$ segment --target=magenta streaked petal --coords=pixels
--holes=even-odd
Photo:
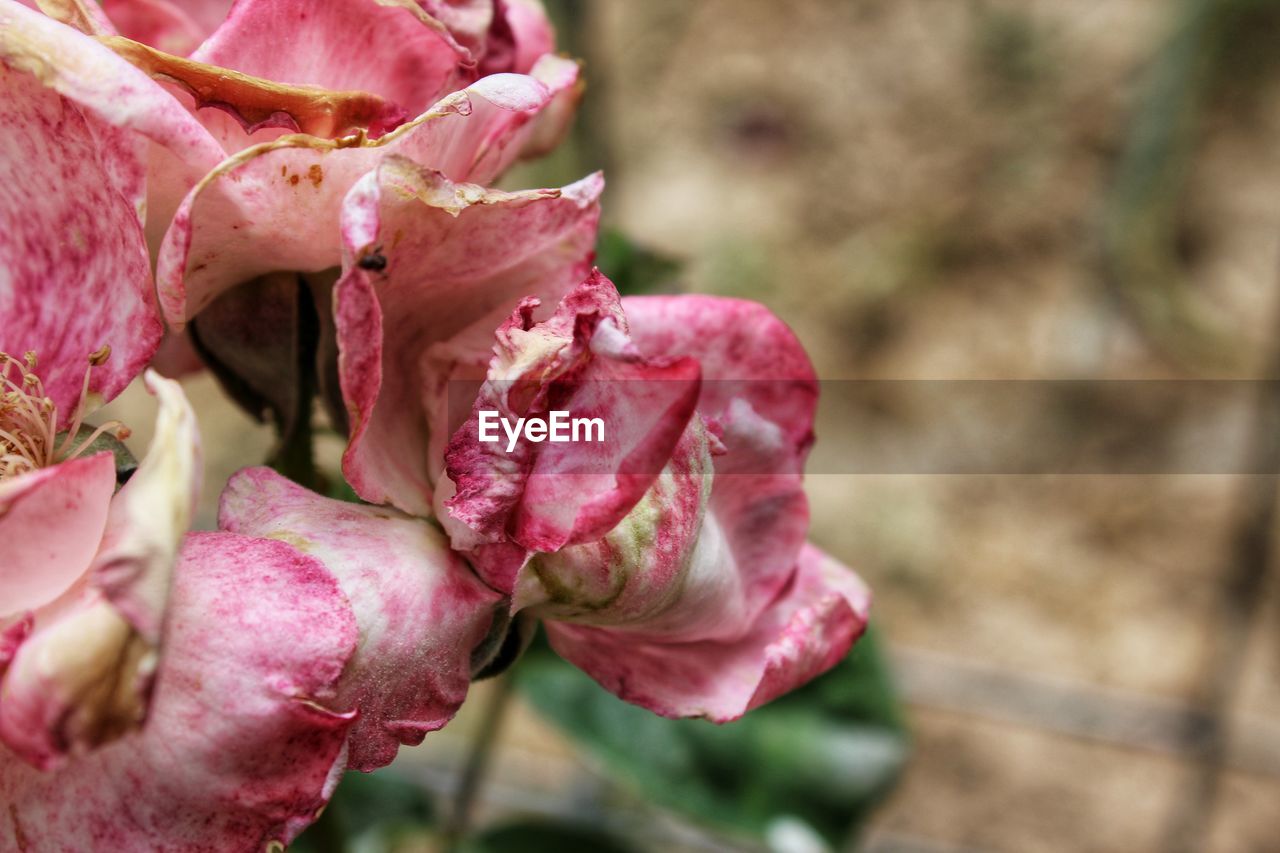
[[[122,736],[141,723],[147,710],[175,559],[191,518],[199,486],[199,447],[194,417],[177,383],[147,373],[147,387],[161,400],[155,435],[148,452],[130,480],[114,497],[115,465],[109,452],[65,462],[0,484],[0,523],[5,579],[41,583],[45,594],[36,600],[15,596],[12,600],[33,616],[30,635],[24,635],[0,684],[0,740],[35,766],[48,767],[61,763],[67,754],[81,752]],[[80,472],[92,481],[88,496],[77,491]]]
[[[35,770],[0,748],[0,799],[6,810],[0,825],[0,849],[109,850],[178,849],[194,851],[260,850],[270,841],[287,843],[314,818],[330,794],[343,765],[344,747],[353,716],[331,710],[338,681],[356,645],[357,631],[350,607],[334,579],[319,563],[284,544],[221,533],[192,535],[186,544],[174,583],[167,639],[146,728],[122,740],[46,772]]]
[[[793,332],[762,305],[742,300],[704,296],[632,297],[623,300],[636,347],[649,356],[689,355],[697,359],[705,373],[697,411],[715,430],[724,448],[715,458],[716,479],[710,505],[744,579],[745,589],[756,611],[773,598],[789,575],[807,534],[809,515],[802,482],[804,461],[812,444],[818,385],[811,363]]]
[[[147,362],[158,346],[161,330],[141,227],[142,149],[30,75],[0,64],[0,263],[0,350],[16,357],[34,350],[45,390],[59,408],[59,426],[66,426],[78,405],[89,356],[106,345],[112,347],[112,357],[93,373],[91,389],[106,398],[114,397]]]
[[[865,628],[870,593],[856,575],[811,546],[805,546],[789,583],[763,613],[749,623],[749,630],[737,640],[666,643],[655,637],[615,628],[604,629],[553,622],[546,623],[552,647],[621,698],[667,717],[701,717],[717,722],[728,722],[813,678],[837,664]]]
[[[265,468],[244,470],[232,478],[222,496],[220,524],[231,532],[280,539],[321,562],[335,576],[351,604],[360,633],[359,644],[330,706],[359,713],[351,735],[349,761],[351,768],[368,771],[391,762],[400,744],[419,744],[425,734],[441,727],[452,718],[467,694],[472,652],[485,637],[501,597],[483,584],[449,548],[446,538],[429,522],[404,516],[394,510],[321,498]]]
[[[445,459],[456,492],[445,504],[450,518],[469,527],[475,536],[454,537],[457,548],[509,540],[532,552],[554,552],[569,545],[600,539],[626,516],[663,471],[692,414],[698,395],[699,366],[691,359],[646,359],[630,344],[616,288],[596,271],[565,297],[549,319],[539,324],[532,320],[538,302],[527,300],[499,330],[486,382],[479,392],[470,420],[454,433]],[[596,418],[602,423],[604,442],[521,443],[510,454],[503,442],[480,442],[478,413],[488,409],[513,422],[520,417],[545,418],[552,407],[577,417]],[[490,583],[507,584],[511,580],[481,568]]]
[[[12,68],[32,74],[44,84],[109,125],[136,132],[172,152],[180,161],[205,172],[224,158],[223,150],[203,126],[165,88],[98,41],[9,0],[0,0],[0,60]]]

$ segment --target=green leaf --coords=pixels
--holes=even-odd
[[[616,230],[604,229],[598,239],[596,264],[614,283],[622,295],[633,295],[657,292],[669,287],[680,267],[679,263],[673,259],[638,245]]]
[[[80,424],[74,439],[69,442],[69,448],[78,452],[78,456],[87,457],[106,451],[113,453],[117,484],[122,486],[138,468],[138,462],[125,444],[110,431],[105,431],[94,437],[97,427],[89,424]],[[55,440],[58,448],[68,441],[68,432],[57,433]],[[94,439],[85,445],[90,438]]]
[[[561,661],[544,642],[538,642],[515,669],[517,683],[533,705],[637,792],[656,803],[710,825],[763,838],[780,827],[803,824],[835,846],[845,845],[895,782],[907,754],[907,740],[900,711],[874,634],[869,631],[846,659],[822,677],[735,722],[720,726],[697,720],[668,720],[614,698],[575,668]]]
[[[460,846],[460,853],[635,853],[636,848],[600,829],[570,822],[541,820],[525,820],[506,824],[486,830],[464,841]]]

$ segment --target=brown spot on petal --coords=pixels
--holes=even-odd
[[[316,164],[310,165],[307,176],[313,185],[318,188],[321,184],[323,180],[323,171],[320,165]]]
[[[290,185],[297,185],[300,180],[300,176],[297,174],[290,176],[289,181]]]

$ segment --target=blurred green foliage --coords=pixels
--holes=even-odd
[[[875,634],[869,631],[844,661],[822,677],[732,723],[718,726],[701,720],[669,720],[613,697],[580,671],[559,659],[544,641],[538,640],[514,670],[518,685],[532,705],[600,761],[624,783],[649,800],[707,825],[761,839],[784,822],[801,821],[837,848],[848,843],[896,779],[907,755],[907,740],[901,714]]]
[[[601,829],[564,821],[536,820],[526,820],[503,824],[487,829],[468,839],[460,846],[459,853],[634,853],[638,849]]]
[[[596,264],[614,283],[622,295],[635,295],[670,290],[680,266],[678,262],[671,258],[636,244],[616,229],[602,229],[598,240]]]
[[[1110,283],[1151,339],[1188,366],[1212,369],[1230,365],[1240,359],[1233,332],[1210,319],[1186,278],[1187,261],[1195,255],[1195,236],[1186,225],[1186,191],[1207,116],[1213,109],[1247,109],[1248,98],[1235,97],[1243,88],[1256,96],[1261,80],[1280,68],[1275,43],[1280,37],[1280,4],[1272,0],[1182,0],[1171,5],[1171,31],[1148,64],[1133,111],[1130,127],[1105,204],[1102,232],[1103,264]]]
[[[396,849],[399,838],[407,836],[420,836],[435,824],[436,817],[430,795],[420,787],[399,777],[392,770],[373,774],[350,772],[344,776],[331,801],[318,821],[301,834],[289,848],[292,853],[379,853]]]

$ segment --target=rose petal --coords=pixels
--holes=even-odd
[[[110,125],[135,131],[172,152],[179,160],[204,173],[224,157],[222,149],[197,120],[160,85],[98,41],[9,0],[0,0],[0,60],[14,69],[24,71]]]
[[[349,762],[354,769],[371,770],[391,762],[400,744],[415,744],[450,720],[467,695],[472,651],[484,640],[501,597],[485,586],[449,548],[444,536],[427,521],[406,517],[393,510],[324,499],[265,468],[244,470],[230,480],[221,500],[220,525],[229,531],[284,540],[325,565],[335,576],[350,601],[360,630],[360,642],[332,706],[360,713],[351,736]]]
[[[102,0],[103,10],[121,35],[178,56],[189,56],[224,18],[231,4],[228,0],[180,3],[173,0]]]
[[[292,135],[242,151],[206,176],[183,201],[160,248],[157,276],[161,304],[170,323],[178,328],[226,289],[275,270],[317,272],[342,263],[339,219],[344,197],[354,184],[389,155],[399,155],[456,180],[488,181],[513,161],[532,128],[530,117],[550,102],[554,93],[535,77],[496,74],[442,100],[417,119],[376,140],[326,140]]]
[[[226,19],[191,58],[282,83],[315,85],[334,90],[358,90],[378,94],[416,116],[442,95],[475,77],[464,65],[470,59],[442,27],[431,27],[414,4],[392,5],[380,0],[346,0],[336,3],[305,0],[239,0]],[[282,50],[281,37],[288,39]]]
[[[529,73],[539,59],[555,50],[555,32],[542,3],[537,0],[498,0],[482,67],[485,74],[502,72]]]
[[[697,412],[715,427],[724,451],[715,457],[716,478],[710,505],[745,581],[747,593],[756,612],[775,596],[789,574],[807,534],[809,514],[802,483],[803,465],[812,444],[818,389],[815,373],[803,348],[790,329],[762,305],[741,300],[702,296],[630,297],[623,300],[636,347],[651,357],[692,356],[702,365],[704,379]]]
[[[483,51],[494,16],[494,0],[417,0],[427,13],[444,24],[459,42],[473,52]]]
[[[190,851],[257,850],[270,842],[288,843],[323,807],[340,772],[350,718],[326,707],[356,643],[356,627],[348,604],[332,577],[316,562],[284,544],[223,534],[195,534],[188,540],[174,584],[167,640],[147,727],[140,732],[50,772],[36,771],[0,748],[0,849],[108,850],[179,849]]]
[[[127,484],[112,498],[115,471],[110,453],[45,469],[54,472],[92,461],[104,469],[98,502],[107,512],[98,518],[91,562],[80,562],[74,584],[67,584],[35,612],[34,632],[24,640],[0,688],[0,738],[32,764],[52,767],[69,752],[94,747],[125,734],[142,721],[151,687],[175,557],[191,520],[199,488],[199,448],[194,416],[178,385],[148,372],[146,385],[161,401],[152,446]],[[62,503],[48,511],[49,520],[30,521],[21,503],[12,521],[36,533],[52,523],[48,538],[60,543],[76,541],[76,524],[59,513]],[[29,576],[38,577],[47,569],[42,565],[27,565]],[[10,514],[0,515],[0,524],[7,524]]]
[[[821,674],[840,660],[865,628],[870,595],[858,577],[812,546],[804,547],[792,579],[746,634],[738,640],[665,643],[617,628],[603,629],[549,621],[547,628],[552,647],[615,695],[668,717],[703,717],[716,722],[728,722]]]
[[[526,301],[499,330],[487,381],[479,393],[470,420],[454,434],[447,453],[448,473],[458,492],[445,503],[451,518],[470,526],[476,537],[454,537],[455,548],[509,539],[530,551],[549,552],[602,537],[627,515],[660,475],[691,418],[698,395],[699,365],[692,359],[646,359],[630,344],[616,289],[597,270],[562,300],[555,313],[543,323],[531,322],[536,302]],[[545,420],[551,409],[569,412],[569,417],[596,418],[603,424],[603,442],[532,443],[524,440],[509,454],[505,437],[493,443],[479,441],[479,413],[487,409],[512,422],[521,417]],[[509,590],[510,577],[500,578],[484,571],[487,580]]]
[[[174,560],[191,522],[200,491],[202,476],[202,459],[199,434],[195,416],[178,383],[148,370],[144,378],[147,389],[158,398],[159,408],[151,446],[130,479],[112,499],[104,536],[91,570],[92,582],[150,645],[159,642]]]
[[[359,495],[374,503],[391,503],[411,514],[426,515],[431,507],[431,481],[444,465],[440,457],[432,464],[428,444],[435,439],[440,453],[447,435],[431,436],[428,425],[429,394],[438,402],[445,399],[453,361],[486,361],[494,330],[524,296],[535,295],[554,303],[585,275],[593,249],[602,181],[598,174],[563,189],[506,193],[452,181],[403,161],[389,161],[354,187],[343,210],[344,271],[335,294],[341,386],[350,414],[351,437],[344,459],[344,473]]]
[[[45,390],[59,408],[59,426],[65,426],[74,415],[90,355],[107,344],[115,356],[93,374],[91,391],[113,398],[144,365],[158,346],[161,328],[155,304],[137,204],[142,172],[141,152],[30,75],[0,64],[0,263],[0,350],[18,356],[34,350]]]
[[[44,606],[62,595],[87,571],[101,540],[116,477],[111,453],[102,453],[34,471],[0,483],[0,620]]]

